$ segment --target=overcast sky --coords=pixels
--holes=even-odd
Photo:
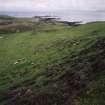
[[[105,10],[105,0],[0,0],[0,11],[55,11],[70,10]]]

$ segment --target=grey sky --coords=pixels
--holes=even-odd
[[[105,0],[0,0],[0,11],[55,11],[70,10],[105,10]]]

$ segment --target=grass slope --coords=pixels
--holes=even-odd
[[[59,25],[46,25],[46,27],[39,28],[42,29],[36,33],[30,32],[32,31],[10,34],[2,34],[0,37],[0,105],[73,105],[105,105],[105,99],[104,101],[105,93],[105,63],[105,22],[97,22],[95,23],[90,23],[76,27],[71,27]],[[52,32],[51,30],[52,27]]]

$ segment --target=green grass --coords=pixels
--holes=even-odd
[[[31,63],[35,63],[35,65],[43,66],[42,67],[42,68],[50,63],[54,60],[59,59],[63,56],[65,56],[61,54],[64,53],[68,53],[65,48],[65,51],[58,51],[60,50],[55,48],[58,46],[52,47],[49,46],[53,46],[53,43],[57,43],[60,40],[64,40],[69,37],[71,38],[75,36],[69,36],[69,31],[67,30],[68,31],[67,34],[64,35],[63,33],[58,31],[59,32],[44,33],[46,32],[40,33],[39,33],[36,35],[32,35],[31,32],[22,33],[17,34],[13,34],[5,37],[6,38],[1,39],[0,44],[2,44],[0,55],[3,55],[0,58],[0,63],[1,61],[0,68],[1,69],[0,71],[1,73],[12,74],[9,72],[14,72],[18,71],[18,72],[20,75],[19,71],[22,72],[22,71],[25,72],[24,70],[29,68],[30,69],[32,65],[31,64]],[[21,58],[25,58],[26,60],[27,61],[22,64],[14,65],[14,62]],[[18,76],[18,74],[16,73],[17,76],[14,76],[15,78],[12,79],[14,79],[16,78],[16,82],[17,81],[22,78],[17,79]],[[30,71],[28,70],[30,73],[34,71],[32,68]],[[32,76],[31,74],[30,76]],[[8,72],[10,73],[7,73]],[[27,79],[27,76],[26,77]]]
[[[78,72],[80,64],[80,62],[84,64],[85,60],[92,58],[94,55],[98,53],[96,49],[89,49],[100,39],[105,39],[105,22],[98,22],[94,23],[90,23],[76,27],[71,27],[60,25],[50,25],[46,24],[41,27],[42,31],[38,31],[40,32],[34,33],[31,31],[18,33],[2,34],[3,38],[0,38],[0,93],[11,91],[19,88],[26,87],[31,88],[34,90],[38,88],[39,88],[42,92],[44,87],[49,86],[47,87],[50,93],[50,90],[49,85],[51,81],[60,77],[66,73],[74,71]],[[78,97],[77,97],[79,105],[104,105],[105,103],[103,96],[104,97],[105,97],[104,90],[105,88],[104,83],[105,85],[104,81],[105,77],[103,73],[97,75],[97,78],[96,78],[88,84],[89,90],[93,89],[91,93],[87,95],[86,91]],[[0,98],[1,103],[4,103],[9,101],[7,100],[2,100],[4,96],[0,94],[1,100]],[[49,72],[50,72],[54,75],[49,76],[45,76]],[[20,59],[24,59],[17,64],[14,64]],[[43,30],[51,30],[51,29],[56,31],[49,31],[47,32]],[[76,59],[81,59],[81,61],[76,61]],[[68,61],[69,59],[69,63],[66,63],[66,59]],[[58,65],[60,64],[63,65],[63,66]],[[88,51],[85,53],[83,52]]]

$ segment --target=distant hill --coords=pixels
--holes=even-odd
[[[6,15],[0,15],[0,19],[4,19],[5,20],[10,19],[8,20],[15,19],[14,17]]]

